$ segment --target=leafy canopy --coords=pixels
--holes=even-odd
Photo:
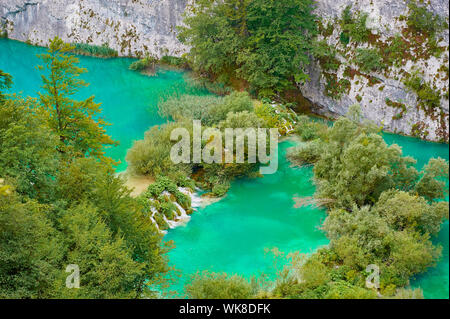
[[[45,65],[37,67],[42,71],[47,71],[42,76],[44,93],[39,93],[41,103],[44,109],[48,114],[48,125],[59,136],[60,142],[59,151],[63,153],[71,153],[77,156],[91,155],[105,160],[103,145],[117,145],[106,133],[105,126],[109,125],[103,119],[99,118],[100,104],[94,102],[94,95],[82,101],[72,99],[79,89],[89,85],[79,77],[87,70],[76,66],[80,60],[70,53],[75,48],[71,45],[65,43],[56,36],[50,43],[48,52],[38,55]]]
[[[287,0],[283,1],[269,0],[226,0],[224,1],[199,1],[194,7],[191,14],[186,14],[184,22],[186,26],[180,28],[179,40],[191,47],[188,57],[195,71],[210,76],[214,79],[229,84],[235,79],[240,79],[248,83],[252,92],[258,92],[262,95],[269,96],[281,91],[292,88],[295,84],[305,81],[308,77],[305,72],[305,67],[309,62],[308,54],[312,46],[312,40],[316,32],[315,17],[312,12],[313,8],[313,0]]]

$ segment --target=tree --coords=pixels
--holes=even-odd
[[[113,236],[105,223],[99,215],[98,209],[86,203],[82,203],[77,206],[65,211],[60,221],[61,229],[64,234],[63,241],[66,250],[64,264],[77,264],[80,270],[80,289],[67,289],[64,284],[67,274],[62,268],[59,278],[55,283],[55,297],[72,298],[138,298],[142,296],[136,294],[135,279],[142,274],[142,265],[131,258],[131,249],[127,247],[123,238],[119,236]]]
[[[315,196],[319,199],[325,199],[330,211],[322,227],[330,241],[329,247],[320,250],[312,255],[300,269],[315,284],[307,288],[308,280],[300,284],[290,283],[295,289],[283,289],[295,295],[310,298],[376,298],[376,293],[365,288],[366,269],[367,265],[376,264],[380,269],[380,293],[387,298],[407,297],[411,298],[420,297],[420,292],[401,291],[396,295],[396,290],[407,285],[409,278],[424,271],[433,264],[441,256],[441,247],[434,246],[430,238],[439,232],[442,222],[449,217],[448,202],[435,201],[444,198],[448,173],[448,163],[442,159],[431,159],[420,174],[414,167],[417,161],[408,157],[403,157],[401,149],[396,145],[389,146],[383,141],[378,129],[369,123],[359,123],[358,108],[352,108],[352,113],[346,118],[340,118],[330,127],[324,124],[310,124],[301,119],[298,130],[306,143],[290,155],[298,162],[314,163],[314,178],[318,188]],[[327,275],[332,279],[326,284],[319,280]]]
[[[230,276],[225,273],[211,273],[206,271],[202,273],[197,273],[191,277],[190,281],[185,286],[185,291],[188,298],[195,299],[249,299],[254,297],[252,286],[248,281],[241,277],[236,275]]]
[[[179,39],[191,47],[189,57],[195,71],[216,80],[230,84],[237,78],[249,83],[251,91],[270,96],[294,87],[296,83],[303,82],[308,78],[305,72],[305,67],[309,62],[308,54],[312,49],[312,40],[316,32],[315,16],[311,13],[314,9],[312,0],[289,0],[285,1],[265,0],[227,0],[225,1],[199,1],[193,10],[192,14],[187,14],[184,21],[186,26],[180,28]]]
[[[444,199],[446,194],[448,193],[448,189],[446,185],[446,181],[448,181],[449,167],[448,162],[440,158],[435,159],[430,159],[429,163],[425,166],[422,172],[421,176],[422,176],[415,186],[415,191],[420,195],[424,197],[429,201],[436,199]]]
[[[131,191],[125,187],[123,180],[115,175],[115,171],[107,164],[99,162],[92,158],[79,158],[73,160],[68,166],[62,169],[58,179],[58,198],[60,202],[67,202],[61,207],[61,211],[57,213],[55,223],[59,223],[70,207],[82,205],[90,205],[85,211],[95,211],[96,218],[104,224],[111,237],[124,239],[122,245],[126,248],[132,260],[138,263],[142,271],[137,273],[133,278],[133,288],[137,297],[144,295],[148,297],[154,295],[150,287],[155,284],[163,284],[167,281],[163,276],[170,270],[166,254],[172,245],[161,243],[162,237],[149,217],[148,213],[139,201],[130,196]]]
[[[316,32],[315,17],[312,13],[313,8],[313,1],[297,0],[278,1],[270,0],[252,0],[248,6],[247,23],[249,36],[245,48],[238,57],[238,64],[241,65],[238,71],[255,89],[264,91],[270,95],[271,91],[276,92],[291,88],[294,83],[301,83],[309,78],[305,72],[305,66],[309,64],[308,54],[312,51],[312,40]]]
[[[101,111],[100,104],[94,103],[94,95],[85,100],[79,101],[71,98],[77,93],[79,89],[88,85],[79,76],[87,71],[77,66],[79,59],[69,53],[75,48],[69,44],[64,43],[60,38],[56,37],[50,42],[48,53],[38,55],[44,63],[44,66],[39,66],[39,70],[48,70],[48,76],[42,75],[44,93],[40,94],[40,100],[43,108],[47,114],[49,126],[59,137],[60,141],[60,145],[57,149],[62,153],[71,153],[78,157],[89,155],[105,160],[103,146],[106,145],[118,145],[106,133],[105,126],[109,125],[102,119],[97,117]]]
[[[7,176],[14,179],[14,184],[18,193],[23,195],[43,201],[48,201],[51,199],[59,166],[59,153],[55,150],[58,143],[58,138],[48,127],[45,119],[40,112],[36,112],[36,100],[30,98],[24,99],[20,97],[13,96],[4,100],[0,110],[0,176]]]
[[[54,281],[57,277],[57,269],[59,269],[59,263],[62,258],[62,248],[58,234],[53,228],[45,213],[48,208],[32,200],[22,200],[15,191],[10,191],[6,194],[0,194],[0,298],[48,298],[52,295]]]

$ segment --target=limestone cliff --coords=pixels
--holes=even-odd
[[[358,103],[362,106],[363,116],[383,125],[386,130],[436,141],[448,141],[449,136],[448,65],[448,49],[449,37],[448,30],[438,33],[434,42],[429,38],[412,34],[407,25],[406,17],[410,14],[406,0],[318,0],[316,14],[321,17],[321,38],[334,52],[332,66],[324,64],[320,58],[309,66],[310,81],[299,87],[303,95],[313,103],[315,112],[331,117],[345,114],[350,105]],[[182,14],[191,0],[0,0],[0,32],[5,29],[9,38],[44,46],[56,35],[69,42],[79,42],[100,45],[107,44],[122,56],[140,56],[146,53],[158,55],[180,55],[187,50],[176,38],[176,26],[182,24]],[[356,41],[343,38],[342,21],[343,10],[350,5],[351,13],[356,20],[366,14],[365,26],[371,31],[367,41]],[[359,49],[377,49],[385,59],[389,53],[393,61],[383,61],[385,68],[362,71],[355,58]],[[448,20],[449,13],[448,0],[426,0],[426,8]],[[418,82],[415,90],[404,84]],[[394,48],[402,52],[401,56],[395,55]]]
[[[117,51],[122,56],[137,56],[147,53],[158,55],[180,55],[185,49],[176,39],[176,26],[182,23],[181,15],[185,10],[187,0],[27,0],[0,0],[0,23],[7,32],[9,38],[40,45],[46,45],[51,38],[58,36],[68,42],[75,42],[99,45],[106,44]]]
[[[409,29],[406,21],[410,11],[405,0],[318,0],[316,14],[322,18],[322,30],[320,38],[327,42],[336,53],[334,67],[317,61],[309,66],[310,81],[300,87],[304,96],[316,105],[315,112],[331,117],[335,117],[346,113],[350,105],[357,103],[361,104],[364,117],[373,120],[378,124],[383,124],[385,130],[419,137],[428,140],[448,142],[449,138],[448,61],[449,34],[448,29],[435,35],[435,43],[430,37],[415,34]],[[355,20],[366,15],[366,26],[370,31],[367,41],[362,40],[358,42],[343,38],[342,21],[343,10],[350,5],[351,14]],[[363,49],[378,51],[387,67],[376,70],[362,71],[356,60],[357,51]],[[449,11],[448,0],[428,0],[426,7],[429,11],[439,15],[448,22]],[[404,82],[421,81],[420,88],[415,90],[407,87]]]

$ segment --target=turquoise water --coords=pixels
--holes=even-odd
[[[176,91],[182,93],[187,89],[184,72],[160,69],[157,76],[151,77],[129,70],[128,66],[134,60],[126,58],[103,59],[80,56],[80,65],[89,71],[81,77],[90,84],[87,88],[81,89],[77,97],[81,99],[95,94],[95,102],[102,102],[102,117],[112,125],[107,128],[107,132],[115,140],[120,141],[120,146],[107,150],[107,155],[122,162],[116,170],[121,171],[126,169],[125,154],[132,145],[133,141],[142,139],[146,130],[150,127],[165,122],[157,115],[157,104],[160,99]],[[12,75],[14,83],[12,91],[35,97],[40,90],[41,82],[40,71],[34,68],[42,62],[35,55],[45,52],[44,48],[35,47],[19,42],[6,39],[0,39],[0,69]],[[200,95],[205,92],[195,92]]]
[[[308,207],[300,209],[294,209],[294,197],[310,196],[315,192],[311,182],[312,168],[291,168],[283,155],[293,142],[283,142],[280,146],[280,166],[277,173],[260,179],[234,181],[226,198],[195,213],[187,226],[170,231],[165,240],[174,240],[177,247],[170,253],[171,262],[186,275],[201,270],[223,271],[249,276],[261,273],[273,274],[272,255],[265,253],[265,249],[277,247],[280,251],[309,253],[329,242],[318,228],[326,215],[325,211]],[[95,95],[97,102],[102,102],[103,117],[113,125],[107,128],[108,133],[122,144],[118,147],[108,150],[108,155],[121,162],[117,170],[123,170],[127,167],[124,161],[126,152],[134,140],[141,139],[148,128],[163,122],[156,112],[156,106],[160,98],[172,93],[188,91],[183,72],[160,70],[157,77],[149,77],[127,70],[131,59],[103,59],[80,57],[81,65],[90,71],[82,77],[92,85],[80,91],[80,98]],[[39,73],[34,67],[40,62],[35,55],[45,50],[7,39],[0,39],[0,69],[13,75],[14,79],[13,92],[21,92],[25,95],[37,96],[41,84]],[[412,282],[413,286],[423,288],[426,298],[448,298],[449,267],[449,226],[447,222],[434,242],[443,245],[443,258],[436,266]],[[449,158],[448,145],[435,144],[393,134],[384,134],[387,143],[396,143],[403,147],[404,154],[412,156],[418,160],[417,166],[421,168],[432,157]]]
[[[266,249],[276,248],[285,253],[293,252],[310,253],[319,247],[328,244],[328,240],[318,228],[326,216],[326,211],[307,207],[299,209],[294,208],[294,197],[313,196],[315,189],[311,182],[313,174],[312,168],[291,168],[284,155],[286,151],[294,143],[286,141],[280,144],[280,160],[278,173],[256,179],[244,179],[233,182],[230,191],[224,199],[196,212],[186,227],[180,227],[170,231],[164,239],[175,241],[176,247],[170,254],[170,262],[185,274],[191,274],[199,270],[206,270],[240,274],[248,277],[262,273],[273,274],[273,255],[265,253]],[[180,289],[181,283],[178,283],[173,289]]]

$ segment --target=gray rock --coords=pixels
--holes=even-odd
[[[302,94],[314,104],[313,110],[318,113],[330,117],[335,117],[346,114],[349,106],[357,103],[361,105],[364,118],[372,120],[387,131],[409,135],[413,135],[414,126],[424,133],[419,137],[433,141],[444,140],[448,143],[449,127],[449,100],[441,98],[440,109],[435,110],[433,114],[427,114],[417,106],[418,102],[416,94],[407,90],[402,82],[401,71],[412,73],[414,69],[424,74],[424,79],[432,83],[441,91],[445,89],[448,93],[448,79],[444,81],[444,76],[436,77],[439,72],[439,68],[444,64],[448,69],[448,51],[438,59],[432,57],[426,61],[421,60],[417,63],[408,62],[400,68],[390,70],[388,78],[380,74],[370,73],[380,79],[381,83],[369,87],[366,79],[356,76],[351,82],[351,91],[340,99],[332,99],[324,94],[326,82],[318,63],[314,62],[309,66],[308,70],[311,80],[300,87]],[[340,31],[338,26],[334,21],[339,17],[346,6],[352,4],[352,10],[368,13],[369,17],[367,25],[374,33],[380,35],[383,40],[400,33],[405,26],[405,22],[396,19],[401,15],[408,15],[407,1],[377,0],[319,0],[317,3],[316,14],[324,18],[324,24],[333,20],[335,29],[332,36],[325,40],[331,45],[335,45],[339,38]],[[448,20],[449,15],[448,0],[429,0],[428,9]],[[406,106],[407,110],[400,119],[395,116],[402,111],[386,104],[387,98],[395,102],[400,102]],[[337,75],[341,75],[347,66],[355,67],[353,61],[348,61],[341,57],[342,63]],[[444,38],[440,44],[448,48],[449,42],[449,32],[447,30],[438,36]]]
[[[172,55],[181,55],[186,49],[176,38],[176,26],[182,24],[182,14],[185,10],[188,0],[42,0],[27,1],[23,0],[2,0],[0,4],[0,21],[7,29],[9,38],[44,46],[56,35],[68,42],[79,42],[100,45],[106,43],[112,48],[117,50],[121,56],[136,56],[148,53],[160,56],[165,54]]]

